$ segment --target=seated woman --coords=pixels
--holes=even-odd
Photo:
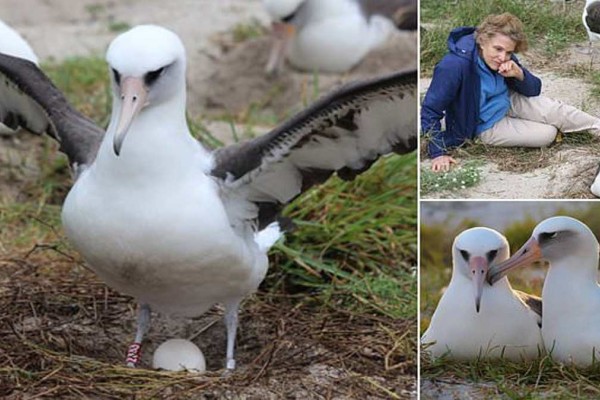
[[[451,32],[448,41],[449,51],[434,69],[433,78],[422,105],[421,112],[422,133],[430,136],[427,151],[432,160],[432,171],[447,171],[456,160],[446,154],[449,150],[462,144],[465,140],[478,138],[485,144],[499,146],[543,147],[550,144],[555,138],[558,131],[565,132],[588,131],[600,135],[600,119],[559,101],[540,96],[542,81],[521,65],[514,54],[526,50],[528,45],[522,22],[515,16],[509,13],[487,16],[478,27],[459,27]],[[445,117],[445,127],[442,131],[441,120]]]

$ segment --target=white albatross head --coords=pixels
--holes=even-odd
[[[575,255],[584,258],[592,253],[598,259],[599,245],[595,236],[588,226],[576,219],[564,216],[557,216],[545,220],[537,225],[528,241],[509,259],[490,268],[488,279],[491,285],[502,278],[511,270],[520,266],[529,265],[536,261],[543,260],[549,261],[551,266],[555,265],[565,258]]]
[[[476,311],[479,312],[482,294],[488,272],[489,266],[495,261],[502,261],[508,259],[509,255],[509,245],[505,237],[493,229],[482,227],[476,227],[464,231],[455,238],[453,246],[453,274],[460,274],[473,282]]]
[[[107,51],[106,58],[110,68],[113,87],[113,113],[110,126],[114,130],[113,147],[114,152],[118,156],[126,136],[133,121],[143,110],[169,101],[175,97],[182,96],[185,102],[185,77],[186,59],[185,50],[181,41],[177,35],[168,29],[153,25],[140,25],[120,35],[112,41]]]
[[[300,6],[306,0],[263,0],[263,5],[270,16],[275,20],[282,20],[290,18],[297,11]]]

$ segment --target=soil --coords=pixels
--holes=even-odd
[[[569,145],[563,144],[554,147],[551,158],[543,163],[545,165],[523,172],[504,168],[494,161],[487,162],[481,167],[482,177],[481,182],[477,185],[463,190],[428,193],[422,198],[507,199],[570,198],[595,198],[589,188],[595,176],[600,160],[598,156],[598,145],[600,139],[594,139],[594,145]],[[567,72],[590,68],[590,56],[584,53],[585,43],[572,45],[559,59],[549,60],[538,54],[533,53],[521,58],[531,71],[543,80],[542,95],[556,99],[579,108],[593,115],[600,116],[600,100],[591,93],[592,85],[582,79],[577,78],[576,74]],[[431,80],[426,78],[421,80],[421,90],[424,95]],[[422,168],[430,168],[430,160],[425,157],[422,163]],[[531,152],[531,157],[537,157],[545,151]],[[595,61],[593,68],[600,68],[600,64]],[[600,57],[597,49],[594,58],[596,60]],[[458,157],[458,163],[468,160]]]
[[[123,355],[135,332],[135,302],[109,289],[84,267],[77,255],[61,253],[59,236],[58,244],[42,245],[31,253],[13,252],[0,242],[0,333],[2,337],[0,369],[0,397],[10,399],[32,398],[151,398],[258,399],[303,398],[367,399],[416,397],[416,376],[415,357],[398,348],[388,332],[404,332],[415,325],[373,315],[355,315],[334,307],[314,307],[309,296],[273,294],[265,289],[246,301],[241,310],[237,355],[239,368],[232,374],[223,374],[225,332],[219,308],[193,320],[172,320],[156,315],[146,341],[141,368],[134,370],[122,367]],[[81,0],[0,0],[3,21],[19,31],[30,43],[42,62],[59,62],[69,57],[101,55],[120,27],[152,22],[168,27],[180,35],[188,52],[188,111],[192,117],[199,117],[213,135],[226,144],[234,141],[228,117],[244,121],[250,112],[255,114],[252,124],[236,124],[236,131],[260,135],[313,99],[315,91],[322,94],[346,81],[382,74],[402,68],[416,68],[416,34],[400,34],[354,69],[344,75],[316,75],[294,71],[287,67],[277,78],[266,77],[263,70],[269,50],[269,40],[264,34],[237,42],[230,33],[237,24],[256,24],[267,29],[269,21],[259,0],[181,0],[166,2],[157,0]],[[0,204],[31,199],[32,185],[39,184],[39,176],[56,149],[45,139],[19,133],[0,139]],[[179,336],[193,340],[206,355],[208,372],[204,375],[162,373],[149,370],[152,352],[163,340]]]

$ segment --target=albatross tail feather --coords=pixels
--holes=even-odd
[[[279,223],[277,222],[273,222],[263,229],[263,230],[256,232],[254,237],[255,241],[258,245],[261,251],[267,251],[283,236],[283,232],[280,227]]]

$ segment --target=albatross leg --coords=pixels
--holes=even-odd
[[[226,366],[227,370],[234,370],[236,365],[234,357],[235,342],[238,324],[238,312],[241,299],[225,304],[225,316],[224,316],[227,334]]]
[[[151,313],[150,308],[148,304],[141,304],[138,310],[137,323],[137,330],[135,339],[133,343],[129,346],[127,354],[126,361],[127,366],[132,367],[136,367],[141,357],[141,346],[143,338],[148,331],[150,325]]]

